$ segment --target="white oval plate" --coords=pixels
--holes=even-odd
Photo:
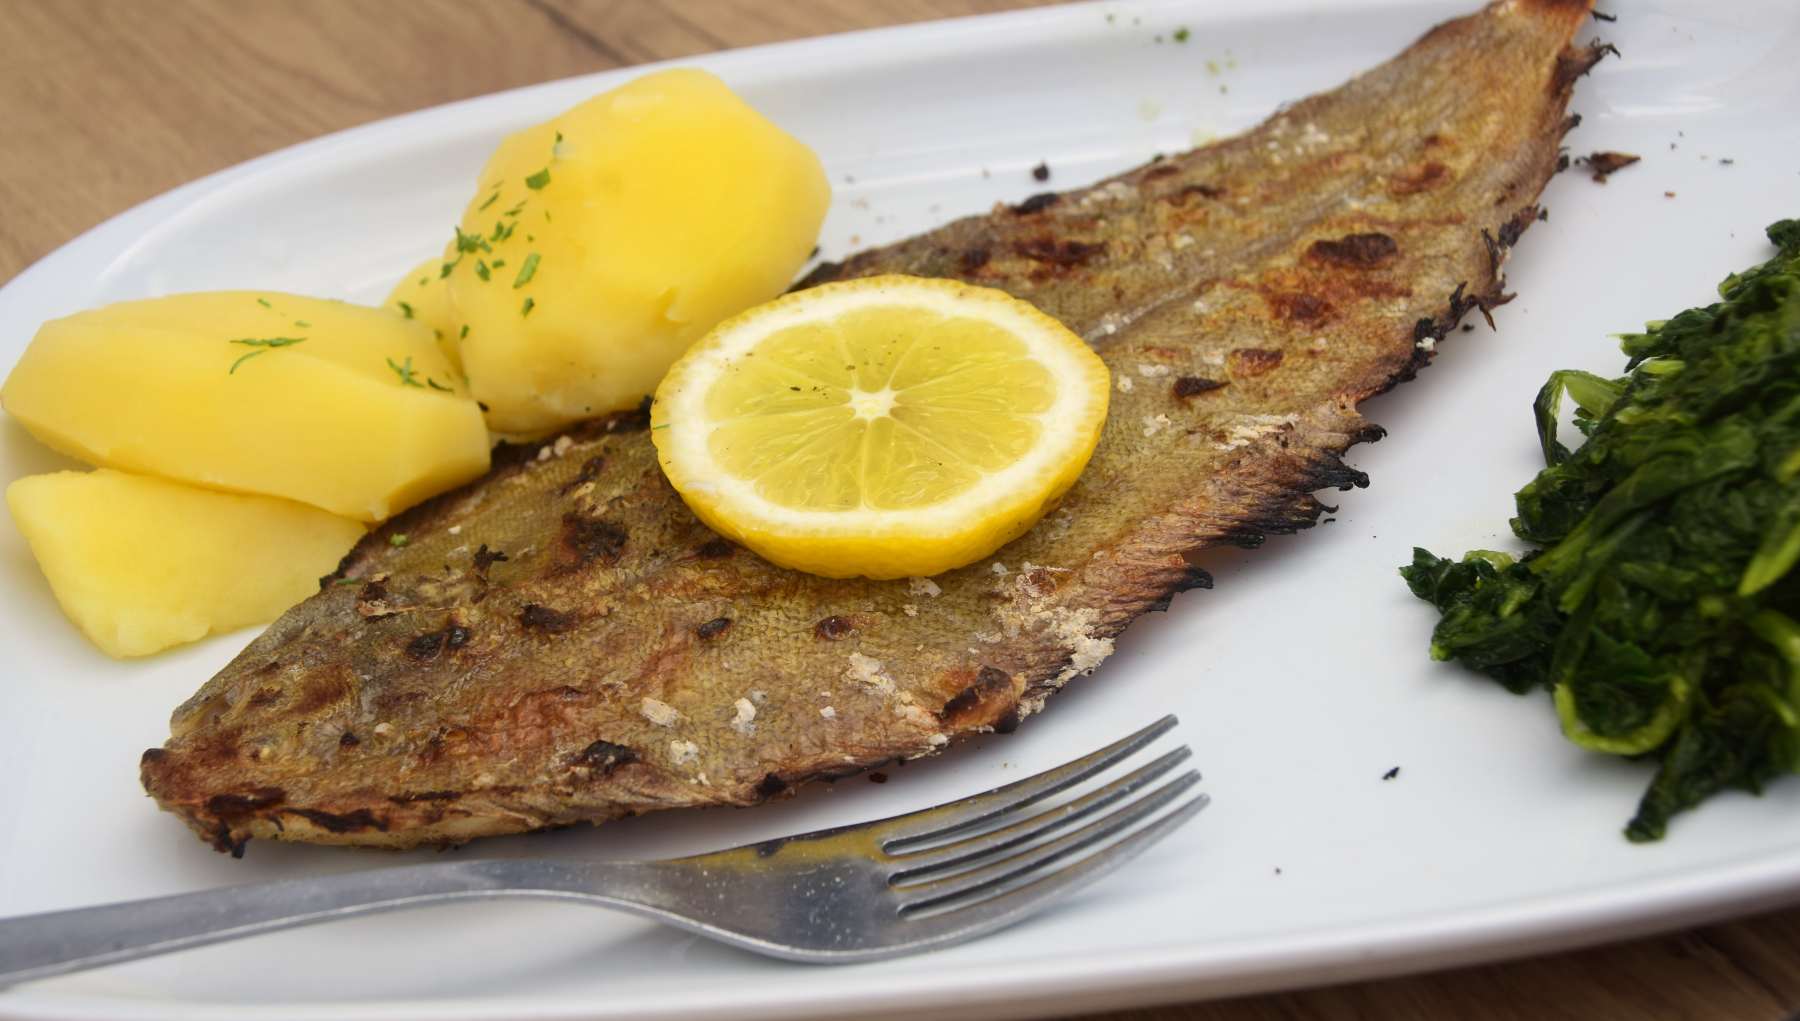
[[[1352,453],[1373,487],[1344,495],[1335,521],[1252,553],[1213,556],[1217,590],[1189,594],[1129,630],[1115,658],[1023,728],[896,771],[885,787],[854,778],[766,808],[647,817],[594,829],[481,842],[454,854],[652,856],[685,853],[921,807],[1042,769],[1170,711],[1181,714],[1215,806],[1128,869],[1028,923],[970,946],[887,963],[824,969],[763,960],[624,917],[572,906],[495,903],[433,909],[299,930],[30,985],[0,995],[0,1015],[36,1018],[540,1018],[765,1018],[1053,1014],[1337,980],[1557,948],[1769,906],[1800,895],[1800,781],[1780,781],[1763,799],[1727,794],[1677,822],[1665,843],[1634,847],[1619,832],[1648,776],[1645,768],[1584,755],[1562,741],[1546,698],[1519,698],[1424,655],[1432,615],[1394,575],[1415,543],[1445,552],[1505,542],[1511,492],[1536,469],[1529,401],[1552,367],[1621,368],[1611,334],[1709,299],[1721,276],[1767,257],[1761,227],[1800,210],[1799,10],[1781,0],[1725,5],[1650,1],[1619,7],[1620,22],[1593,28],[1623,50],[1578,87],[1573,151],[1622,150],[1645,156],[1602,187],[1573,170],[1549,185],[1550,221],[1532,226],[1509,269],[1518,300],[1496,312],[1500,332],[1457,333],[1424,377],[1368,407],[1392,437]],[[1101,3],[837,37],[697,58],[822,154],[838,192],[822,243],[830,258],[1043,189],[1028,170],[1046,160],[1060,189],[1227,132],[1387,58],[1464,3],[1217,0],[1206,5]],[[80,237],[0,289],[0,365],[11,364],[42,320],[107,301],[195,289],[257,286],[378,302],[392,280],[441,244],[488,150],[503,135],[642,71],[633,69],[509,92],[396,118],[297,146],[175,190]],[[210,852],[141,794],[138,754],[164,740],[168,713],[251,637],[242,632],[135,664],[104,659],[63,620],[14,529],[0,532],[0,915],[432,858],[256,843],[242,862]],[[9,478],[61,465],[9,421],[0,425],[0,475]]]

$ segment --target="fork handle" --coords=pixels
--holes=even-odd
[[[632,863],[556,862],[532,859],[504,859],[441,863],[374,869],[330,876],[252,884],[0,920],[0,986],[176,951],[245,936],[365,914],[441,902],[494,896],[612,900],[594,892],[614,873],[622,893],[635,887]]]

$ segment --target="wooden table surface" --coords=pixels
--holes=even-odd
[[[0,276],[5,281],[73,236],[140,201],[204,174],[295,142],[379,118],[510,87],[621,66],[791,38],[1024,6],[1015,0],[257,0],[0,0],[0,82],[5,138],[0,153]],[[1382,1018],[1421,1019],[1581,1018],[1593,1021],[1684,1018],[1782,1019],[1800,1007],[1800,908],[1752,919],[1586,951],[1427,975],[1202,1004],[1175,1005],[1108,1016],[1123,1021]]]

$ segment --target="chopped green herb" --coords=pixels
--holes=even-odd
[[[396,374],[403,385],[424,388],[424,384],[418,382],[415,371],[412,365],[412,359],[409,355],[403,364],[397,363],[390,357],[386,359],[387,364]]]
[[[488,241],[478,233],[465,233],[458,227],[455,228],[456,244],[459,253],[466,253],[480,251],[492,251]]]
[[[1546,467],[1517,494],[1513,532],[1534,547],[1520,558],[1478,549],[1455,561],[1419,549],[1401,573],[1414,593],[1442,614],[1432,634],[1431,657],[1459,660],[1517,693],[1546,689],[1568,740],[1588,750],[1649,761],[1657,770],[1624,832],[1633,841],[1659,840],[1673,816],[1728,788],[1755,792],[1780,775],[1800,771],[1800,510],[1800,387],[1793,369],[1800,329],[1800,220],[1784,220],[1767,230],[1780,253],[1761,266],[1725,278],[1720,301],[1622,337],[1627,374],[1614,380],[1575,370],[1553,373],[1533,404]],[[1575,401],[1574,424],[1586,441],[1571,451],[1557,437],[1563,396]]]
[[[533,252],[528,254],[521,266],[512,285],[515,289],[523,287],[532,280],[540,260],[539,253]]]
[[[483,260],[477,259],[475,266],[475,271],[477,275],[481,280],[486,281],[490,280],[490,269],[487,263]]]
[[[256,300],[258,304],[265,308],[272,308],[271,303],[264,298],[258,297]]]
[[[521,199],[520,202],[510,209],[505,211],[502,215],[509,217],[516,217],[522,210],[529,199]]]
[[[664,423],[662,424],[651,427],[652,431],[670,428],[671,423]]]
[[[540,190],[546,186],[550,181],[550,174],[547,167],[525,178],[526,185],[533,190]]]
[[[410,541],[408,534],[404,533],[395,533],[389,536],[389,545],[396,548],[404,547],[408,545]]]
[[[440,279],[447,278],[460,260],[460,255],[457,260],[448,261],[442,264],[441,270],[439,275]]]
[[[294,320],[294,326],[301,328],[310,328],[310,322],[302,320]]]
[[[303,342],[308,338],[302,337],[272,337],[270,338],[246,338],[229,340],[228,343],[252,347],[256,349],[236,359],[228,370],[228,374],[234,374],[236,370],[243,362],[276,348],[285,347]]]
[[[467,324],[463,324],[460,329],[459,335],[459,339],[466,339],[469,334],[469,327]]]
[[[429,276],[419,278],[418,285],[422,287],[428,285],[430,278]]]
[[[430,388],[445,392],[454,392],[453,388],[439,383],[433,378],[427,377],[427,383]]]
[[[496,202],[499,197],[500,193],[497,189],[482,205],[478,207],[478,211],[482,211],[488,208]]]
[[[1178,28],[1173,34],[1173,39],[1179,43],[1185,43],[1190,37],[1190,32],[1187,27],[1183,26]]]
[[[521,317],[528,316],[535,306],[535,302],[532,297],[528,296],[524,299],[521,309]]]
[[[415,317],[415,311],[412,305],[405,301],[398,301],[396,303],[404,318],[411,319]]]
[[[505,259],[496,259],[490,264],[491,268],[497,269],[505,267],[506,263]]]

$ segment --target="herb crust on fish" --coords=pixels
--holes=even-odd
[[[1092,463],[1058,510],[991,560],[927,580],[827,580],[777,568],[707,532],[662,477],[640,413],[589,422],[541,446],[503,448],[487,478],[410,510],[369,535],[309,600],[289,611],[174,713],[171,740],[142,757],[144,787],[217,848],[239,854],[250,837],[403,847],[609,819],[669,807],[754,804],[805,782],[930,753],[971,732],[1013,729],[1065,683],[1101,664],[1130,620],[1209,580],[1186,555],[1311,526],[1322,509],[1313,492],[1367,484],[1340,456],[1350,445],[1381,436],[1356,405],[1414,375],[1466,313],[1506,302],[1501,271],[1557,164],[1571,88],[1605,48],[1571,46],[1588,3],[1508,0],[1435,28],[1398,57],[1337,89],[1290,105],[1247,134],[1149,164],[1078,191],[1038,196],[815,271],[802,285],[881,272],[950,277],[1007,290],[1062,320],[1100,351],[1115,377],[1112,412]]]

